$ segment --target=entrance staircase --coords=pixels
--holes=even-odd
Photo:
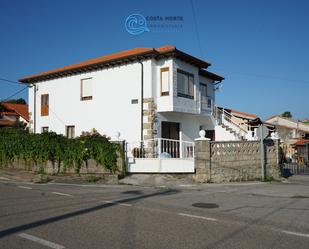
[[[247,140],[252,140],[250,134],[251,136],[251,133],[249,125],[243,122],[243,120],[238,117],[235,116],[223,108],[220,108],[216,107],[215,110],[215,117],[217,129],[216,130],[216,137],[219,137],[220,140],[234,140],[238,141]]]

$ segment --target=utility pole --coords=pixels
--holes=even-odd
[[[263,182],[265,179],[265,174],[266,176],[265,169],[265,153],[264,140],[268,135],[269,131],[268,128],[263,126],[263,124],[260,124],[257,133],[258,137],[260,140],[260,144],[261,162],[261,178]]]
[[[261,148],[261,177],[263,182],[265,179],[265,164],[264,166],[265,161],[264,154],[265,154],[264,149],[264,139],[262,135],[261,138],[260,144]],[[263,134],[263,123],[260,127],[261,131],[261,134]]]

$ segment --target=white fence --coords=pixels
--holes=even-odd
[[[127,168],[127,172],[132,173],[194,173],[194,142],[174,140],[170,139],[157,138],[155,139],[145,140],[140,142],[132,143],[128,143],[126,146]]]
[[[155,139],[145,140],[140,142],[130,143],[127,144],[127,157],[142,158],[194,158],[194,142],[175,140],[171,139],[157,138]]]

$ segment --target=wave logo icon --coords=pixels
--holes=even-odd
[[[144,16],[139,14],[132,14],[126,18],[125,25],[127,32],[133,35],[137,35],[141,34],[145,32],[149,32],[150,30],[148,29],[146,20]]]

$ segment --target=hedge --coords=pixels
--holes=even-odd
[[[13,128],[0,128],[0,167],[6,166],[16,160],[23,160],[30,163],[43,163],[48,161],[55,162],[59,165],[63,163],[65,169],[69,167],[74,167],[76,173],[79,173],[82,164],[90,159],[94,159],[101,166],[113,172],[115,172],[117,168],[116,164],[117,158],[117,154],[124,155],[121,146],[110,142],[109,138],[96,132],[89,133],[73,139],[69,139],[62,135],[57,134],[53,132],[48,132],[40,134],[30,134],[25,130]]]

